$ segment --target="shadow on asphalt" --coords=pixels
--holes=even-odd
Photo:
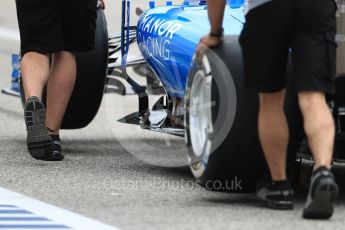
[[[124,150],[116,139],[110,139],[112,138],[106,139],[84,139],[80,140],[63,139],[63,136],[61,136],[64,152],[70,156],[79,155],[103,155],[106,153],[110,153],[115,151],[118,155],[121,151],[123,152]]]
[[[136,171],[140,171],[145,170],[150,171],[151,176],[162,176],[166,178],[177,179],[175,178],[193,179],[193,178],[188,166],[182,167],[165,167],[153,165],[147,163],[135,157],[123,148],[116,139],[101,139],[96,140],[69,140],[63,141],[64,151],[67,156],[98,156],[106,154],[114,154],[114,156],[127,156],[132,159],[131,163],[127,163],[126,168],[130,170]]]
[[[65,150],[67,157],[93,156],[98,157],[106,155],[124,156],[129,159],[124,167],[128,170],[135,172],[139,172],[143,171],[148,172],[154,177],[163,177],[168,180],[184,179],[189,180],[193,180],[193,177],[188,167],[179,167],[175,168],[161,167],[148,164],[134,157],[129,153],[123,149],[119,142],[114,139],[102,139],[94,140],[88,139],[86,140],[68,140],[64,141]],[[261,202],[257,200],[254,194],[238,194],[222,192],[223,193],[208,191],[207,193],[212,195],[199,198],[205,202],[217,204],[221,204],[244,205],[252,207],[258,207],[263,206]],[[304,203],[307,195],[307,190],[298,185],[294,185],[295,191],[295,199],[296,203]],[[337,201],[338,204],[345,205],[345,180],[337,178],[341,175],[336,175],[340,188],[340,194]],[[19,139],[13,139],[6,141],[8,145],[9,142],[21,148],[26,148],[25,140],[21,140]],[[47,166],[44,162],[36,161],[35,166]],[[112,167],[119,167],[117,164]],[[221,194],[223,195],[216,195]]]
[[[220,192],[209,192],[211,193],[215,193],[215,194],[206,196],[199,198],[204,202],[208,202],[206,203],[221,205],[221,204],[228,205],[234,205],[260,208],[261,207],[265,207],[265,205],[262,201],[258,200],[254,194],[244,194],[224,193],[220,193],[223,195],[214,195],[216,194]],[[295,195],[294,202],[297,204],[304,204],[305,201],[307,196],[308,191],[298,186],[294,186],[295,188]],[[340,192],[339,196],[337,200],[337,205],[345,205],[345,184],[341,184],[340,187]]]
[[[212,204],[223,205],[227,206],[230,205],[234,205],[252,207],[261,207],[262,203],[253,195],[255,194],[239,194],[227,193],[227,194],[219,196],[212,195],[212,197],[203,197],[201,201],[206,202]]]

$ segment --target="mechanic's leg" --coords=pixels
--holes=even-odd
[[[21,68],[22,80],[25,93],[25,98],[27,99],[32,96],[36,96],[40,99],[42,99],[43,90],[48,80],[50,67],[49,60],[49,56],[45,55],[35,52],[27,52],[23,57],[21,61]]]
[[[53,58],[47,92],[47,122],[46,120],[47,127],[55,132],[51,134],[58,134],[69,100],[74,87],[76,76],[76,62],[75,57],[71,52],[58,52],[53,54]]]
[[[335,126],[333,118],[330,110],[326,102],[325,94],[321,92],[314,92],[310,91],[308,92],[300,92],[298,96],[299,98],[299,103],[304,119],[304,126],[305,130],[311,150],[312,151],[315,163],[315,168],[319,168],[321,166],[325,166],[330,169],[333,153],[334,142],[335,134]]]
[[[289,134],[288,126],[286,117],[284,112],[285,90],[283,90],[275,93],[260,93],[259,97],[260,101],[259,120],[259,135],[264,154],[270,170],[272,180],[277,181],[287,180],[286,171],[286,166],[287,150]]]

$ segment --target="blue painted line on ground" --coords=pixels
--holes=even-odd
[[[11,205],[6,205],[0,204],[0,208],[17,208],[17,206]]]
[[[70,229],[70,228],[64,225],[1,225],[0,223],[0,229]]]
[[[16,209],[12,210],[0,210],[0,214],[34,214],[30,212],[25,210],[19,209]]]
[[[62,229],[91,230],[119,230],[118,228],[114,227],[69,211],[45,203],[5,189],[0,187],[0,229],[14,229],[18,230],[29,229],[55,229],[53,230]]]
[[[48,219],[43,217],[0,217],[0,221],[52,221]]]

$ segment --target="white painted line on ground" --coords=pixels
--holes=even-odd
[[[0,27],[0,39],[4,39],[18,42],[20,41],[20,37],[19,32],[18,30],[14,30]]]
[[[0,229],[64,229],[87,230],[120,230],[117,228],[100,222],[60,208],[45,203],[8,190],[6,189],[0,188]]]

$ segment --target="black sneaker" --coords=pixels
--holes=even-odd
[[[334,175],[330,170],[323,166],[321,166],[313,172],[312,178],[307,199],[303,213],[303,217],[309,219],[329,219],[333,214],[334,209],[333,204],[338,196],[339,190],[338,186],[335,181]]]
[[[62,151],[61,141],[59,135],[54,135],[50,134],[51,137],[53,141],[53,152],[51,157],[46,159],[48,161],[60,161],[64,159],[63,150]]]
[[[24,111],[27,130],[27,144],[28,150],[32,157],[39,160],[52,156],[53,150],[53,141],[46,128],[46,123],[45,125],[46,117],[46,113],[44,104],[36,97],[30,97],[26,102],[24,106]]]
[[[293,195],[294,193],[292,188],[288,180],[274,182],[268,177],[264,177],[258,184],[256,191],[256,195],[260,200],[264,201],[266,205],[270,208],[280,210],[292,210],[293,208]]]

